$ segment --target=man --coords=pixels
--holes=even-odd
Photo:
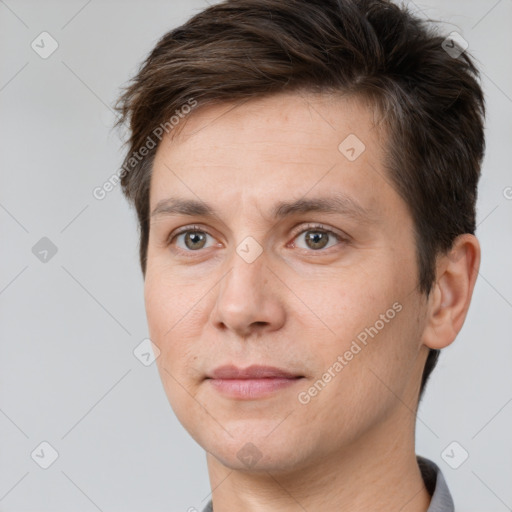
[[[117,105],[132,132],[121,176],[123,191],[136,208],[140,226],[140,259],[145,281],[145,300],[150,336],[159,351],[158,368],[172,409],[192,437],[206,450],[212,497],[204,511],[324,510],[430,512],[455,510],[441,470],[430,460],[415,454],[415,417],[419,401],[441,349],[452,343],[466,318],[480,262],[480,248],[474,233],[477,186],[484,149],[483,126],[484,102],[473,61],[452,39],[441,37],[407,11],[383,0],[231,0],[208,8],[160,39]]]

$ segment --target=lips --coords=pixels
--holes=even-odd
[[[301,381],[301,378],[265,378],[261,379],[209,379],[205,381],[210,384],[213,389],[221,394],[225,397],[238,400],[253,400],[265,398],[275,395],[278,391],[282,391],[293,386]]]
[[[303,377],[303,375],[296,374],[276,367],[268,366],[253,365],[246,368],[239,368],[233,365],[224,365],[226,366],[221,366],[212,371],[206,378],[215,379],[234,379],[238,380],[247,379],[293,379]]]
[[[207,376],[205,380],[215,390],[230,399],[241,400],[254,400],[267,398],[273,396],[279,391],[283,391],[287,388],[291,388],[301,381],[304,376],[279,368],[268,366],[261,366],[255,365],[245,368],[239,368],[233,365],[225,365],[217,368]]]

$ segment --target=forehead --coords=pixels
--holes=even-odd
[[[365,140],[370,146],[381,145],[385,135],[383,126],[377,126],[377,109],[370,102],[356,96],[339,93],[315,93],[297,92],[295,93],[282,93],[237,101],[196,107],[181,119],[175,129],[166,136],[159,147],[159,151],[167,146],[184,147],[195,146],[200,152],[204,143],[211,147],[224,146],[242,141],[249,149],[256,148],[258,144],[265,144],[265,149],[270,149],[269,142],[274,146],[272,152],[276,154],[277,144],[283,143],[282,153],[288,145],[302,146],[309,151],[316,147],[320,151],[336,149],[338,145],[349,133]]]
[[[244,199],[260,208],[274,203],[277,197],[282,199],[321,195],[336,190],[348,196],[353,196],[368,210],[394,192],[383,168],[383,129],[375,124],[373,109],[353,98],[322,94],[287,93],[244,101],[196,108],[185,118],[176,135],[164,137],[158,148],[154,163],[151,183],[150,206],[152,210],[161,201],[170,196],[209,200],[232,207]]]

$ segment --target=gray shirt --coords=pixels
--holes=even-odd
[[[431,502],[427,512],[454,512],[454,503],[441,470],[433,461],[417,455],[418,464],[426,487],[431,496]],[[212,500],[210,500],[202,512],[213,512]]]

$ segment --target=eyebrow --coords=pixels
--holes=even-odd
[[[372,212],[368,210],[347,195],[339,193],[334,195],[307,199],[303,198],[288,202],[280,202],[274,205],[271,211],[271,218],[278,220],[296,214],[300,214],[314,212],[344,214],[357,220],[368,221],[373,217]],[[219,217],[219,214],[213,206],[203,201],[173,197],[169,197],[158,202],[151,214],[151,218],[181,215],[190,216],[215,217]]]

